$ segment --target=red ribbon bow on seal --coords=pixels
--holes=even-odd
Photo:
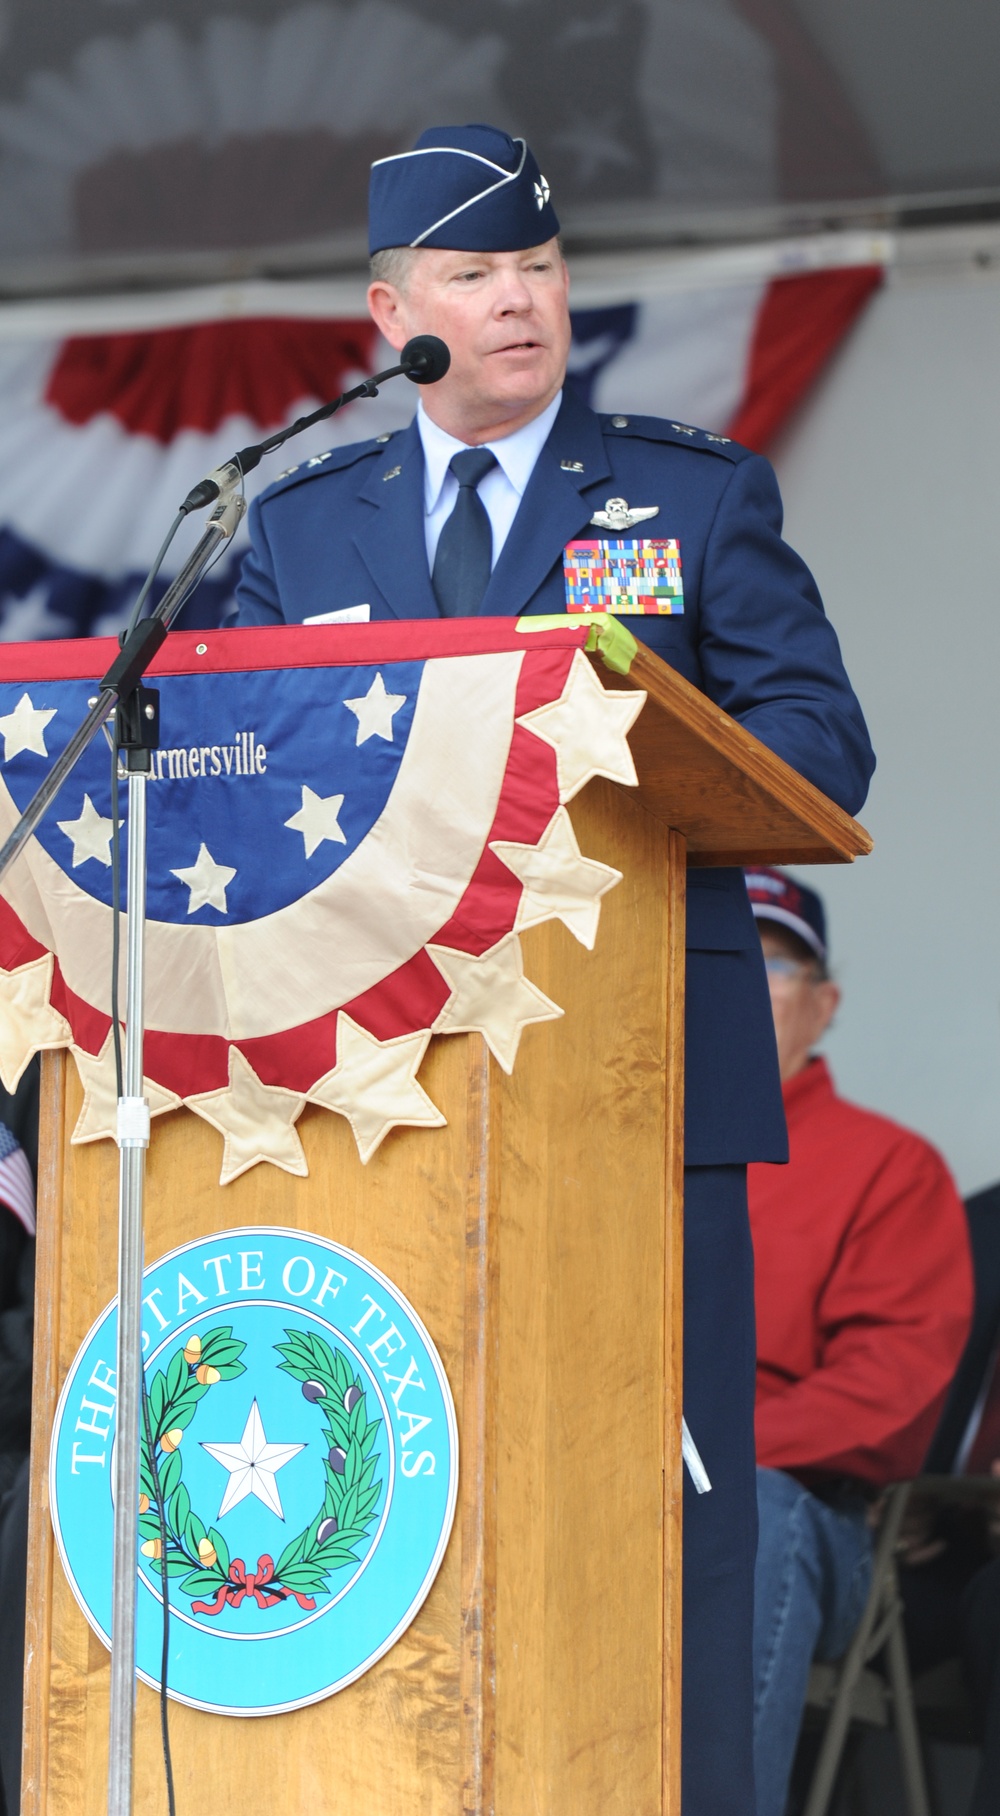
[[[289,1596],[293,1596],[304,1610],[313,1610],[316,1604],[314,1599],[300,1592],[277,1585],[269,1590],[264,1586],[273,1581],[274,1563],[270,1555],[264,1554],[259,1558],[256,1571],[247,1573],[243,1560],[236,1558],[231,1561],[228,1581],[220,1585],[213,1603],[198,1601],[192,1602],[192,1611],[217,1616],[226,1604],[238,1608],[246,1595],[253,1597],[261,1609],[276,1606]]]

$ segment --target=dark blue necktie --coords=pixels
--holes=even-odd
[[[469,449],[454,455],[448,467],[458,482],[459,490],[454,507],[441,531],[433,565],[432,584],[442,616],[473,615],[478,612],[490,578],[492,565],[492,525],[477,490],[482,478],[497,464],[496,455],[486,447]]]

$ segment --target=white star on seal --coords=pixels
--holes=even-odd
[[[58,827],[71,841],[73,847],[72,868],[76,867],[93,858],[106,867],[111,866],[110,846],[114,828],[112,820],[101,815],[93,804],[89,795],[85,793],[81,813],[75,821],[57,821]]]
[[[209,906],[222,913],[228,913],[225,890],[237,874],[236,869],[217,863],[212,857],[205,844],[201,842],[196,862],[193,866],[175,869],[171,871],[190,891],[187,913],[192,914],[204,906]]]
[[[622,872],[581,854],[568,812],[560,806],[536,846],[502,840],[491,843],[490,848],[524,885],[515,925],[517,931],[558,917],[588,950],[594,950],[602,897],[621,880]]]
[[[346,843],[347,839],[339,824],[339,813],[344,801],[343,793],[322,798],[307,786],[302,785],[302,806],[284,825],[288,828],[301,833],[304,840],[304,854],[306,859],[310,858],[321,842],[328,841]]]
[[[4,739],[4,760],[8,761],[25,751],[47,757],[48,753],[44,738],[44,729],[56,715],[56,709],[35,709],[29,695],[26,691],[21,697],[12,713],[0,717],[0,734]]]
[[[381,672],[377,672],[366,696],[343,700],[343,704],[358,717],[357,747],[376,735],[390,742],[394,741],[392,721],[395,714],[405,703],[407,696],[400,694],[391,694],[386,691]]]
[[[202,1447],[230,1473],[217,1518],[221,1518],[248,1496],[253,1495],[280,1518],[285,1519],[275,1478],[275,1474],[307,1446],[300,1444],[275,1444],[267,1442],[256,1397],[252,1405],[239,1443],[202,1443]]]

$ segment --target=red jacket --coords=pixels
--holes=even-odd
[[[749,1201],[755,1255],[758,1344],[756,1426],[758,1463],[795,1472],[816,1470],[859,1477],[879,1485],[918,1473],[968,1332],[973,1296],[969,1240],[963,1206],[944,1161],[925,1140],[881,1116],[839,1099],[825,1061],[816,1058],[783,1086],[791,1159],[786,1167],[756,1163],[749,1167]]]

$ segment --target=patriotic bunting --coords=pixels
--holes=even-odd
[[[145,1090],[154,1117],[185,1104],[223,1136],[222,1183],[264,1160],[300,1176],[308,1167],[295,1125],[308,1101],[347,1118],[365,1162],[393,1127],[435,1128],[445,1119],[417,1079],[432,1034],[478,1031],[508,1073],[527,1029],[563,1013],[524,973],[519,932],[558,918],[588,950],[595,944],[601,901],[621,876],[580,852],[565,804],[596,774],[635,784],[627,737],[645,697],[632,689],[606,691],[583,652],[584,629],[521,634],[514,623],[469,621],[173,634],[151,673],[161,692],[162,741],[147,788],[149,830]],[[117,1096],[110,1019],[112,824],[108,747],[96,739],[3,883],[0,901],[0,1075],[11,1089],[34,1050],[70,1046],[84,1090],[74,1142],[114,1137]],[[0,688],[0,837],[7,834],[77,724],[114,646],[96,641],[10,647]]]

